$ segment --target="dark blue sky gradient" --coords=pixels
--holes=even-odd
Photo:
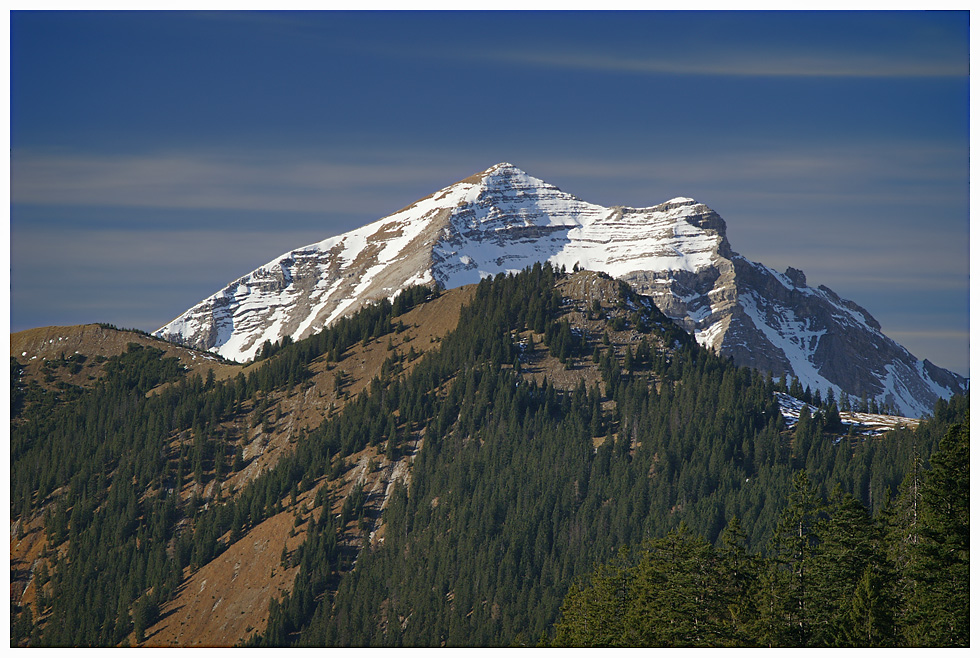
[[[372,221],[494,163],[506,160],[590,202],[646,206],[683,194],[705,202],[725,217],[734,250],[781,270],[790,264],[869,309],[892,335],[919,356],[968,375],[969,238],[969,13],[959,12],[11,12],[11,328],[101,321],[153,330],[229,281],[289,250]]]

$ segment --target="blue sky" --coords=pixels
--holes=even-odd
[[[362,225],[497,162],[508,161],[590,202],[647,207],[678,195],[695,197],[725,217],[734,250],[782,271],[789,264],[804,270],[811,285],[824,284],[871,311],[890,335],[920,357],[969,375],[969,15],[965,12],[166,12],[12,12],[10,17],[11,265],[11,329],[100,321],[152,331],[237,277],[289,250]]]

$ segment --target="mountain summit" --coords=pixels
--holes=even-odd
[[[253,359],[265,341],[305,338],[345,315],[414,284],[436,284],[447,289],[478,282],[482,277],[520,270],[538,261],[599,271],[624,280],[653,299],[662,310],[703,345],[748,366],[799,379],[803,387],[884,401],[908,417],[929,413],[937,398],[965,391],[966,379],[914,356],[880,332],[880,325],[866,310],[825,287],[809,288],[804,273],[791,267],[783,274],[737,255],[728,244],[725,222],[716,212],[690,198],[678,197],[648,208],[606,207],[585,202],[505,162],[442,189],[403,209],[356,230],[287,253],[235,281],[155,332],[158,337],[239,360]]]

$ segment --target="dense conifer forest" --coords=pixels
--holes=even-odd
[[[291,591],[269,602],[269,625],[243,642],[250,646],[620,646],[953,646],[969,644],[968,397],[940,402],[925,423],[871,438],[844,429],[833,396],[810,394],[816,410],[788,429],[773,394],[793,387],[710,354],[625,284],[611,282],[616,298],[587,308],[590,317],[607,317],[610,330],[630,330],[635,340],[617,351],[605,335],[590,335],[561,317],[567,303],[555,286],[569,274],[537,265],[519,274],[483,280],[453,331],[425,356],[393,354],[370,386],[296,443],[293,451],[233,496],[221,496],[221,482],[246,466],[225,421],[247,413],[257,421],[272,413],[269,394],[302,386],[317,358],[338,361],[350,347],[399,332],[400,315],[440,293],[419,286],[355,315],[308,339],[264,347],[257,369],[228,381],[186,376],[176,361],[139,344],[105,362],[104,375],[92,389],[68,386],[49,390],[23,380],[18,363],[11,361],[11,520],[43,513],[48,542],[35,606],[11,606],[12,646],[112,646],[142,639],[188,574],[211,561],[258,524],[294,504],[297,494],[318,488],[312,508],[295,511],[309,523],[304,542],[281,560],[300,569]],[[346,458],[371,445],[392,462],[413,452],[410,486],[395,485],[380,520],[367,520],[364,491],[356,487],[342,502],[333,487]],[[591,364],[601,380],[563,388],[525,375],[537,341],[572,374]],[[381,520],[385,541],[352,549],[341,540],[352,522],[361,529]],[[220,493],[211,505],[179,494],[191,482],[214,483]]]
[[[545,643],[554,646],[757,646],[842,647],[969,646],[969,521],[968,426],[954,425],[942,439],[928,472],[910,471],[899,492],[875,517],[854,497],[836,488],[828,498],[818,496],[804,470],[794,475],[793,490],[764,552],[749,552],[746,532],[734,517],[716,545],[691,532],[684,524],[661,537],[627,548],[574,584],[563,602],[561,618]]]

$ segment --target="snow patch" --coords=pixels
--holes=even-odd
[[[790,364],[793,372],[804,387],[808,386],[813,390],[823,391],[832,387],[837,393],[839,389],[821,375],[812,360],[821,336],[825,334],[825,330],[816,331],[809,329],[809,321],[798,319],[792,310],[773,304],[768,304],[767,314],[760,307],[760,302],[754,294],[743,294],[739,299],[746,314],[754,324],[776,348],[783,352]]]
[[[856,433],[866,436],[878,436],[888,431],[903,427],[915,428],[921,420],[915,418],[877,414],[869,414],[853,412],[838,412],[842,422],[847,427],[854,426]],[[809,409],[812,417],[819,409],[783,392],[776,392],[775,395],[780,408],[780,412],[786,422],[787,426],[791,428],[795,426],[804,407]],[[839,437],[835,442],[839,442]]]
[[[724,332],[727,323],[720,320],[710,325],[705,329],[695,332],[695,340],[702,346],[708,348],[713,348],[717,345],[716,341]]]

